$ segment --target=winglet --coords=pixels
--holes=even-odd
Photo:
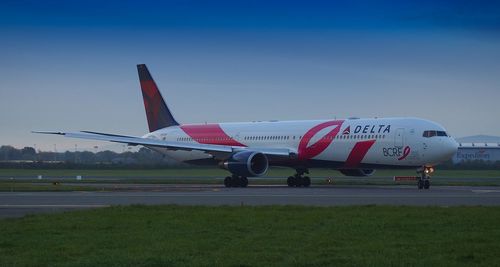
[[[139,64],[137,66],[141,88],[143,97],[146,114],[148,122],[149,129],[150,133],[159,129],[171,126],[179,125],[168,108],[163,98],[160,93],[156,84],[147,68],[145,64]]]

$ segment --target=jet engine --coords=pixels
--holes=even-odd
[[[359,176],[357,177],[366,176],[370,176],[374,174],[376,170],[372,169],[345,169],[343,170],[339,170],[340,172],[346,176]]]
[[[263,153],[254,151],[243,151],[235,153],[228,159],[222,163],[222,167],[237,176],[250,177],[262,176],[267,172],[269,164],[267,157]]]

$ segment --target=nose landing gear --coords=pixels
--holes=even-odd
[[[431,175],[434,171],[435,170],[431,167],[423,167],[423,169],[416,172],[420,174],[420,175],[419,179],[417,181],[417,185],[419,190],[422,189],[429,189],[430,187],[430,178],[431,180],[430,173]]]

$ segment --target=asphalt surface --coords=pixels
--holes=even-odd
[[[202,177],[198,176],[181,176],[183,177],[167,176],[163,177],[159,176],[139,176],[135,177],[111,176],[83,176],[82,181],[90,181],[102,183],[110,182],[117,183],[115,182],[140,181],[144,181],[144,183],[148,183],[148,181],[159,181],[180,180],[187,181],[191,180],[200,181],[219,181],[222,185],[223,177],[219,176],[206,176]],[[500,185],[500,177],[432,177],[433,182],[448,183],[487,183],[490,185]],[[33,176],[10,176],[0,175],[0,181],[6,181],[41,182],[46,181],[75,182],[79,182],[75,176],[65,176],[49,177],[45,176],[40,180]],[[393,176],[346,177],[346,176],[333,177],[334,181],[343,182],[350,182],[354,181],[358,182],[362,181],[373,182],[378,182],[393,183]],[[282,181],[284,183],[285,179],[281,176],[268,176],[264,177],[255,177],[249,178],[249,181],[270,180],[274,179]],[[325,181],[326,179],[332,177],[311,177],[313,181]]]
[[[0,218],[17,217],[36,213],[57,212],[78,209],[98,208],[114,205],[121,205],[142,204],[147,205],[168,204],[191,205],[300,205],[327,206],[354,205],[386,205],[443,206],[500,205],[500,187],[437,186],[433,186],[430,190],[417,190],[415,186],[319,186],[307,188],[291,188],[284,186],[250,186],[246,188],[225,188],[219,185],[152,185],[148,188],[141,185],[142,187],[125,191],[83,192],[0,192]]]

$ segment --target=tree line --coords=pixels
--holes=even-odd
[[[0,166],[7,167],[14,167],[17,165],[29,166],[27,165],[59,165],[73,166],[80,165],[101,165],[105,166],[116,165],[145,166],[178,166],[180,163],[159,153],[144,147],[140,148],[137,152],[128,151],[120,153],[108,150],[96,152],[86,151],[77,151],[73,152],[69,151],[61,152],[41,151],[37,151],[32,147],[25,147],[20,149],[7,145],[0,146]]]

